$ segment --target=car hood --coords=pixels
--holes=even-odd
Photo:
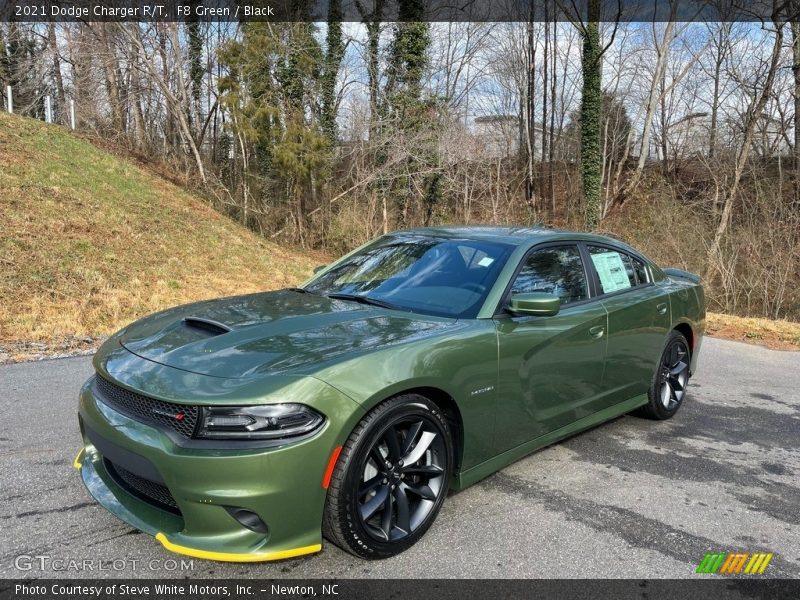
[[[168,366],[213,377],[240,378],[293,371],[307,374],[330,363],[432,335],[454,324],[456,320],[423,316],[286,290],[282,290],[196,303],[171,309],[133,323],[118,334],[120,345],[140,357]]]

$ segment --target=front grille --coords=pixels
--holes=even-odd
[[[135,496],[162,509],[179,515],[181,514],[176,501],[167,487],[149,480],[141,477],[113,463],[106,458],[105,463],[106,469],[115,481],[119,485]]]
[[[166,427],[174,431],[183,437],[190,438],[194,431],[197,423],[199,410],[197,406],[176,404],[159,400],[128,390],[109,381],[98,375],[96,379],[96,387],[103,401],[120,412],[132,418],[142,421],[146,421],[161,427]]]

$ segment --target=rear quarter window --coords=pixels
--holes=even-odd
[[[649,282],[650,280],[648,271],[644,263],[634,257],[631,257],[631,260],[637,279],[639,286]]]

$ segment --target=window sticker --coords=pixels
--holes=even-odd
[[[494,261],[495,260],[487,256],[481,259],[477,264],[482,267],[487,267],[491,265]]]
[[[594,265],[599,277],[603,289],[603,293],[608,293],[624,289],[630,288],[631,284],[627,274],[625,266],[619,253],[615,252],[608,252],[601,254],[592,254],[591,257]]]

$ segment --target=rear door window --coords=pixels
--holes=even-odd
[[[631,258],[626,254],[613,249],[589,245],[588,249],[599,280],[601,294],[606,294],[628,289],[637,285],[636,273]]]

